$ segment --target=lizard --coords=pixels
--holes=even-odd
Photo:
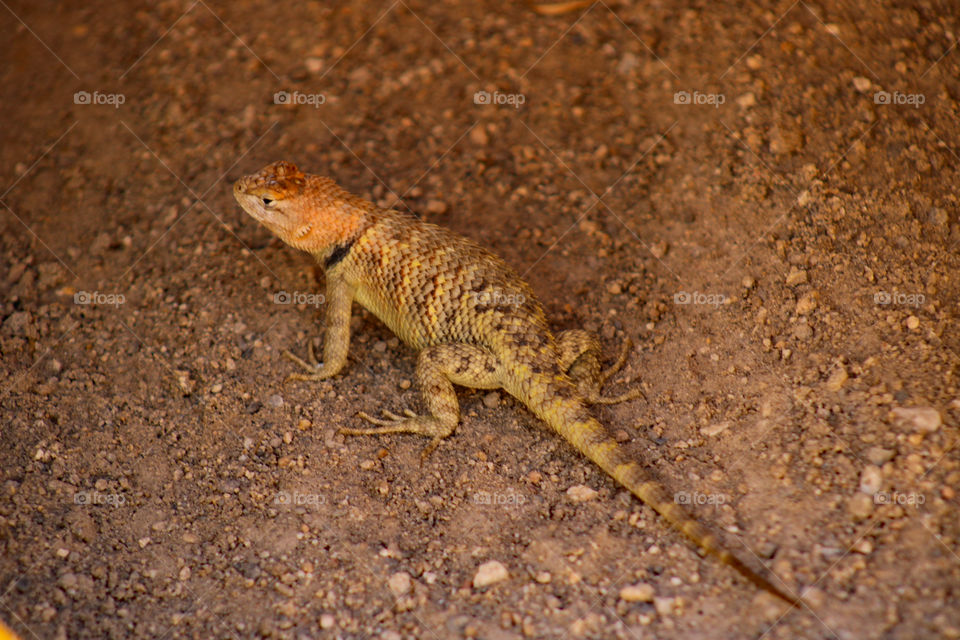
[[[349,351],[351,308],[356,300],[418,353],[414,376],[428,413],[418,415],[408,410],[401,416],[384,409],[384,419],[358,412],[372,427],[339,429],[346,435],[410,433],[429,437],[421,461],[455,431],[461,416],[454,385],[483,389],[503,389],[526,406],[570,444],[696,544],[704,552],[715,556],[760,588],[796,607],[801,601],[755,571],[724,546],[717,535],[686,513],[589,411],[589,405],[618,403],[640,397],[639,387],[615,398],[601,395],[604,383],[622,367],[632,346],[627,339],[615,364],[601,371],[601,345],[595,334],[575,329],[552,334],[543,307],[528,284],[501,259],[472,240],[403,212],[382,208],[343,189],[328,177],[304,174],[291,162],[279,161],[236,181],[232,192],[243,210],[286,244],[312,255],[325,271],[325,335],[321,364],[316,361],[312,340],[308,340],[308,361],[284,350],[283,355],[305,371],[289,375],[288,380],[317,381],[333,377],[344,369]]]

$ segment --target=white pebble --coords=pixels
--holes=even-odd
[[[584,502],[592,500],[596,498],[599,493],[595,490],[583,485],[576,485],[570,487],[566,492],[569,499],[573,502]]]
[[[412,585],[411,576],[405,572],[396,572],[388,580],[388,586],[395,597],[399,597],[405,595],[410,592]]]
[[[620,590],[619,595],[620,599],[629,602],[653,602],[655,593],[652,586],[645,583],[637,583],[639,584],[625,586]]]
[[[916,407],[912,408],[897,408],[892,411],[893,418],[903,426],[908,426],[917,431],[928,433],[936,432],[942,424],[942,418],[939,412],[935,409],[931,407]]]
[[[473,587],[476,589],[482,589],[491,585],[509,578],[509,573],[506,567],[500,561],[492,560],[481,565],[478,569],[473,579]]]
[[[883,481],[881,469],[873,465],[864,468],[861,472],[859,490],[866,495],[875,495],[880,489]]]
[[[711,437],[718,435],[729,428],[731,425],[731,421],[724,421],[706,426],[701,428],[701,432],[704,436]]]
[[[655,597],[653,601],[655,609],[660,616],[667,616],[673,614],[674,604],[674,599],[670,597]]]

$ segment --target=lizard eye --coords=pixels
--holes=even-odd
[[[261,199],[264,206],[268,206],[272,205],[274,201],[272,198],[266,197],[262,197]]]

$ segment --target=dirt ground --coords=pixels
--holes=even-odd
[[[604,2],[549,17],[520,2],[276,2],[43,3],[9,0],[0,9],[0,354],[0,545],[0,616],[23,638],[960,638],[960,422],[958,313],[960,20],[952,2],[852,3]],[[351,358],[344,374],[323,383],[284,383],[294,366],[279,354],[323,337],[322,273],[245,216],[231,196],[232,180],[284,158],[384,205],[408,209],[486,244],[531,281],[557,327],[597,330],[611,356],[628,336],[636,345],[612,392],[640,379],[646,399],[598,410],[598,416],[660,480],[752,566],[769,568],[790,590],[806,591],[810,609],[789,611],[689,543],[502,393],[462,390],[463,424],[421,467],[422,440],[409,436],[344,438],[336,428],[358,424],[357,410],[421,408],[411,381],[416,356],[373,317],[355,306]],[[481,589],[473,579],[490,575],[493,560],[508,572]]]

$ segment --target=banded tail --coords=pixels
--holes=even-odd
[[[524,399],[529,408],[571,444],[629,491],[653,509],[706,552],[715,556],[723,563],[732,567],[756,586],[795,606],[801,606],[800,598],[789,595],[745,564],[734,554],[722,546],[717,536],[690,516],[683,508],[670,499],[662,486],[650,478],[640,465],[627,457],[623,448],[589,412],[580,400],[569,393],[559,392],[541,398],[529,397]],[[549,385],[556,391],[559,381],[554,381]]]

